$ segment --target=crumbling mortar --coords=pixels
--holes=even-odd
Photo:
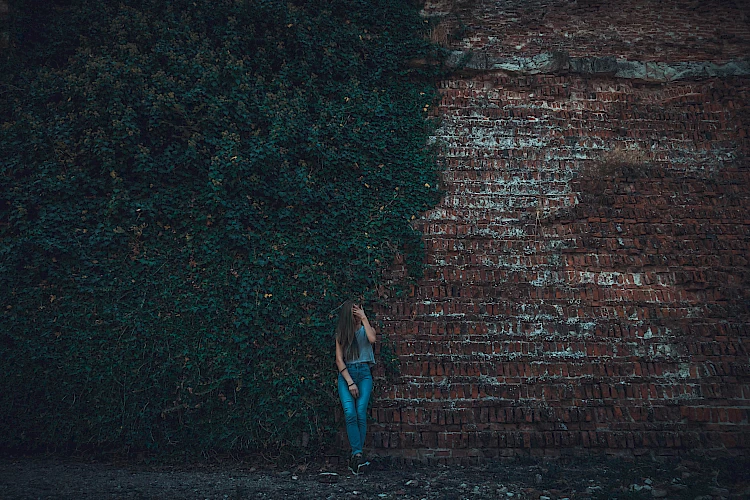
[[[725,385],[727,377],[748,376],[740,368],[749,361],[741,343],[720,339],[740,335],[745,327],[737,308],[719,294],[738,290],[746,280],[743,237],[750,233],[743,212],[747,199],[728,186],[746,184],[741,156],[743,146],[734,123],[743,123],[736,104],[748,100],[742,89],[748,80],[719,77],[657,85],[599,75],[508,75],[498,71],[444,81],[440,112],[445,118],[437,135],[446,138],[446,200],[426,217],[426,242],[429,254],[426,279],[415,294],[416,302],[429,301],[420,315],[394,322],[422,342],[403,370],[411,375],[419,395],[430,395],[436,379],[422,370],[443,374],[440,383],[458,390],[463,396],[441,393],[432,407],[473,408],[476,401],[463,391],[478,387],[481,404],[497,408],[519,401],[549,401],[561,408],[590,403],[603,411],[591,417],[609,429],[621,429],[611,415],[613,405],[621,405],[634,439],[650,439],[648,432],[686,430],[695,442],[706,437],[705,432],[679,412],[680,405],[726,406],[736,403],[735,395],[750,397],[750,384]],[[643,155],[626,169],[601,170],[602,163],[618,146]],[[458,424],[457,432],[467,434],[460,446],[468,452],[483,423]],[[435,324],[428,321],[435,312],[466,314],[461,320],[441,316]],[[547,429],[537,421],[526,424],[531,432]],[[641,411],[646,401],[652,407],[648,422]],[[402,403],[416,406],[431,400],[418,398]],[[586,446],[608,446],[586,436]],[[503,389],[509,392],[496,401],[490,399]],[[580,423],[578,429],[595,429],[595,424]],[[646,447],[659,446],[655,437]]]

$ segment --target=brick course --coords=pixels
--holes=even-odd
[[[604,75],[559,74],[511,74],[498,71],[472,71],[441,82],[442,101],[432,113],[442,121],[436,137],[443,145],[443,201],[417,221],[427,249],[425,274],[405,300],[391,300],[376,311],[383,330],[395,343],[402,374],[394,381],[379,380],[373,407],[372,445],[376,452],[411,459],[447,462],[528,454],[557,456],[595,449],[607,453],[681,453],[691,450],[744,452],[750,444],[750,374],[748,348],[750,325],[750,139],[750,76],[740,76],[655,83]],[[579,1],[575,10],[566,12],[562,2],[469,3],[460,16],[472,20],[465,38],[452,43],[469,47],[503,39],[495,48],[524,45],[516,51],[563,49],[585,57],[594,50],[621,58],[726,62],[749,48],[748,21],[723,2],[725,11],[710,13],[677,2],[658,9],[646,1],[638,12]],[[736,34],[716,52],[711,44],[693,41],[694,33],[721,29]],[[545,37],[530,37],[542,25],[521,21],[533,9],[544,13]],[[625,42],[641,32],[652,42],[639,48]],[[430,3],[425,13],[447,12],[451,6]],[[581,23],[589,25],[589,35],[568,40],[572,28],[583,34]],[[621,33],[616,43],[603,44],[603,33]],[[655,51],[660,42],[670,50]]]

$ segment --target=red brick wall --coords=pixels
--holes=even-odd
[[[444,144],[444,200],[418,221],[427,249],[426,272],[407,300],[393,300],[377,311],[382,331],[395,342],[402,374],[391,382],[380,378],[373,408],[372,445],[376,453],[441,462],[523,454],[555,455],[597,450],[612,453],[682,453],[689,450],[745,452],[750,444],[750,264],[750,75],[656,82],[563,72],[531,75],[474,70],[441,83],[442,101],[434,112],[442,122],[436,137]],[[702,2],[634,2],[622,9],[591,2],[519,2],[465,2],[444,21],[467,25],[462,39],[447,41],[455,48],[481,47],[492,41],[499,57],[513,57],[525,51],[565,50],[576,56],[614,55],[620,59],[725,63],[750,52],[748,21],[729,1],[715,4],[725,10],[705,12]],[[426,13],[448,12],[451,7],[428,3]],[[703,43],[696,33],[713,33],[720,42]]]
[[[508,55],[533,55],[552,50],[564,50],[575,56],[613,55],[633,60],[656,61],[706,61],[721,62],[748,57],[748,25],[750,21],[750,11],[745,0],[521,0],[445,0],[427,2],[424,11],[426,15],[440,17],[448,31],[463,30],[450,44],[451,48],[481,50]]]

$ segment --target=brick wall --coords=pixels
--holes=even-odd
[[[479,50],[517,55],[535,55],[552,49],[566,51],[575,56],[614,55],[628,59],[655,61],[705,61],[724,62],[748,57],[748,25],[750,17],[746,2],[741,0],[582,0],[435,0],[426,2],[424,15],[443,19],[443,31],[456,34],[448,40],[451,48]]]
[[[748,349],[750,318],[750,77],[739,57],[750,53],[749,19],[732,2],[718,2],[706,11],[704,2],[630,2],[623,8],[600,2],[520,1],[427,3],[425,14],[444,16],[437,40],[453,49],[507,61],[555,51],[569,57],[614,57],[618,64],[649,61],[673,68],[686,63],[740,68],[723,74],[663,73],[657,78],[620,77],[619,73],[562,65],[523,67],[512,73],[490,65],[462,70],[441,83],[442,100],[433,113],[442,121],[436,137],[443,145],[445,199],[417,222],[427,246],[426,273],[406,300],[391,300],[376,312],[382,331],[394,341],[402,371],[395,381],[379,380],[372,411],[375,420],[370,443],[376,452],[404,458],[446,462],[521,454],[552,455],[597,452],[678,454],[693,450],[745,453],[750,443],[750,367]]]

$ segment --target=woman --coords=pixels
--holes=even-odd
[[[349,300],[342,305],[336,330],[336,362],[338,369],[338,390],[345,417],[347,434],[351,448],[349,467],[353,473],[358,474],[370,463],[363,459],[363,447],[366,436],[367,409],[373,386],[373,381],[369,367],[375,363],[372,345],[376,342],[376,334],[361,307]]]

